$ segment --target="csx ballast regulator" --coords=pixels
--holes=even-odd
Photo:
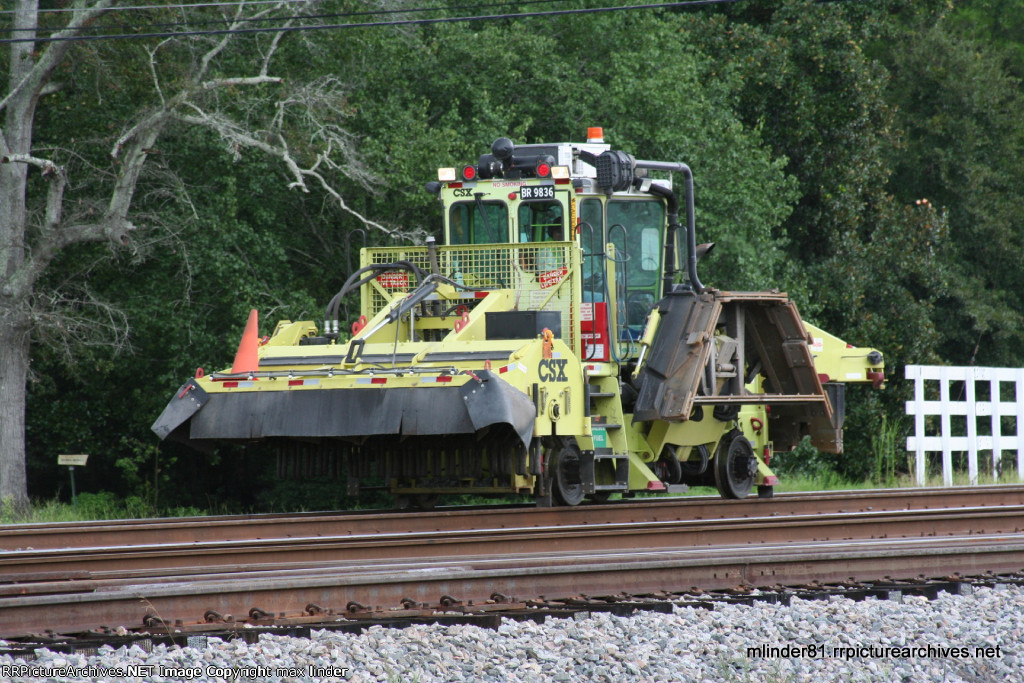
[[[679,490],[688,485],[714,485],[724,497],[770,496],[777,480],[768,465],[773,451],[790,450],[808,433],[819,450],[841,451],[845,382],[883,382],[883,361],[879,351],[854,347],[802,321],[793,302],[779,292],[729,292],[708,288],[698,278],[697,261],[711,246],[696,244],[692,174],[684,163],[639,160],[604,143],[599,129],[591,129],[587,143],[516,145],[502,137],[477,162],[461,169],[443,168],[428,186],[443,210],[444,245],[363,248],[360,265],[327,306],[324,323],[280,321],[267,341],[258,343],[258,325],[253,311],[232,369],[187,380],[152,427],[156,433],[203,449],[227,443],[261,444],[276,451],[281,476],[337,476],[354,495],[364,486],[383,481],[399,505],[431,506],[439,494],[532,494],[540,505],[607,499],[612,493]],[[359,290],[361,313],[357,322],[339,320],[344,296]]]

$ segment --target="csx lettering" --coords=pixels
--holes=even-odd
[[[565,371],[568,359],[545,359],[540,361],[538,369],[538,376],[541,381],[567,382],[568,380]]]
[[[453,192],[455,197],[472,197],[472,189],[468,189],[462,188],[464,189],[454,189]]]

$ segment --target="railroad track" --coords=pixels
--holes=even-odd
[[[723,500],[717,496],[625,500],[606,505],[543,509],[532,506],[455,507],[416,512],[381,511],[319,512],[278,515],[242,515],[11,525],[0,525],[0,550],[63,548],[95,546],[130,545],[330,535],[430,531],[492,527],[520,527],[585,524],[594,519],[606,522],[637,522],[672,519],[691,520],[885,510],[947,508],[1024,504],[1024,486],[995,485],[956,489],[936,488],[834,491],[826,493],[784,493],[770,499]]]
[[[950,507],[938,507],[941,496],[931,492],[857,492],[836,496],[801,494],[765,501],[684,500],[560,510],[445,510],[426,515],[310,515],[246,518],[256,524],[245,528],[241,519],[217,518],[199,541],[154,543],[142,529],[165,537],[176,521],[127,524],[129,544],[85,545],[115,532],[112,524],[77,525],[76,547],[0,551],[0,638],[51,629],[66,632],[161,622],[185,628],[215,616],[291,619],[352,617],[366,611],[392,613],[417,609],[487,609],[493,593],[530,601],[540,596],[609,595],[695,588],[718,589],[744,584],[758,586],[906,577],[1013,573],[1024,567],[1024,487],[989,487],[979,492],[945,492]],[[11,539],[58,538],[56,531],[3,527],[0,536],[7,548]],[[290,535],[318,528],[320,535]]]

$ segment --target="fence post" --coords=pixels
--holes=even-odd
[[[947,487],[952,486],[952,465],[950,404],[949,381],[950,367],[940,367],[940,417],[943,481],[943,486]]]
[[[967,367],[964,374],[965,390],[965,413],[966,425],[969,483],[976,486],[978,482],[978,445],[977,422],[978,406],[976,401],[975,380],[977,368]]]
[[[914,399],[909,407],[914,416],[914,437],[908,437],[908,441],[913,441],[913,449],[915,453],[915,468],[917,485],[924,486],[926,482],[926,466],[924,442],[925,427],[924,429],[924,385],[921,366],[913,366],[909,365],[905,367],[906,379],[913,379],[915,383],[914,388]]]
[[[1016,370],[1015,393],[1016,417],[1016,435],[1017,465],[1018,481],[1024,481],[1024,368]]]
[[[1004,374],[1000,371],[995,371],[989,378],[991,407],[990,420],[990,428],[992,444],[992,468],[994,476],[998,479],[998,472],[997,468],[1002,452],[1002,444],[1001,421],[1002,413],[1001,382]]]

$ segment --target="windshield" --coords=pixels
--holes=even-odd
[[[565,241],[565,231],[563,211],[560,202],[553,200],[547,201],[537,201],[522,203],[518,210],[519,242]]]
[[[509,239],[508,234],[508,213],[506,205],[502,202],[486,201],[479,205],[475,202],[459,202],[451,206],[449,225],[449,245],[508,243]],[[484,214],[479,211],[482,205]]]

